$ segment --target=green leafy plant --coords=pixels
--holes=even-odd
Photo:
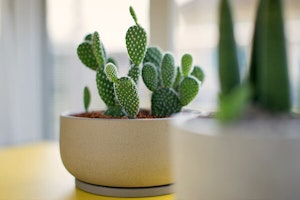
[[[282,4],[280,0],[260,0],[257,11],[253,38],[249,74],[248,79],[240,84],[240,74],[238,70],[238,66],[236,44],[234,39],[233,24],[230,7],[228,0],[220,0],[219,30],[220,36],[218,50],[219,48],[219,76],[221,88],[220,99],[220,111],[218,116],[221,120],[228,121],[238,118],[243,112],[249,104],[258,107],[262,110],[273,113],[285,113],[290,111],[290,95],[288,71],[284,30],[284,24],[282,10]]]
[[[177,112],[181,111],[181,108],[189,103],[194,99],[198,92],[200,83],[204,78],[204,74],[200,66],[192,66],[192,56],[187,54],[182,57],[182,61],[181,68],[176,68],[174,64],[174,58],[170,53],[162,54],[161,50],[157,47],[147,47],[147,35],[145,30],[139,25],[136,14],[131,6],[129,10],[135,24],[127,30],[125,39],[127,51],[131,65],[127,75],[119,78],[118,75],[117,65],[115,61],[107,56],[104,46],[97,31],[86,36],[84,42],[79,45],[77,49],[78,56],[84,65],[96,72],[96,80],[98,92],[102,100],[106,104],[107,108],[104,114],[115,117],[120,116],[126,116],[130,118],[136,118],[139,112],[139,106],[140,102],[138,94],[137,85],[141,72],[141,67],[143,64],[143,70],[142,74],[144,83],[153,93],[152,98],[151,115],[159,117],[165,117]],[[86,112],[88,103],[84,101]]]

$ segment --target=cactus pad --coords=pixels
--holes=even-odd
[[[182,57],[181,62],[182,72],[184,76],[188,76],[191,70],[192,70],[192,66],[193,60],[191,55],[189,54],[184,54]]]
[[[132,62],[137,66],[142,62],[146,52],[147,42],[147,35],[145,31],[142,27],[138,26],[134,25],[136,26],[131,26],[128,30],[126,34],[126,45],[128,53],[129,56]]]
[[[92,42],[93,48],[93,53],[95,57],[98,64],[98,66],[104,67],[104,66],[106,62],[105,54],[100,39],[98,32],[95,32],[93,35],[92,39],[93,43]]]
[[[108,107],[114,107],[116,104],[116,100],[114,91],[113,82],[110,82],[104,72],[104,70],[99,67],[97,70],[96,79],[97,86],[99,95],[107,106]]]
[[[115,92],[117,97],[120,104],[123,108],[127,114],[129,118],[136,118],[137,115],[139,111],[139,99],[136,85],[131,77],[122,77],[115,82]]]
[[[123,108],[118,104],[113,107],[106,108],[108,109],[103,113],[106,115],[114,117],[121,117],[126,115],[126,113],[124,113]]]
[[[180,101],[182,106],[186,106],[187,105],[197,96],[199,89],[199,84],[196,78],[195,78],[191,76],[189,77],[185,77],[181,82],[179,86],[179,95]]]
[[[111,63],[107,63],[109,64],[105,64],[107,65],[105,66],[104,71],[108,79],[112,82],[116,82],[118,78],[117,77],[117,69],[115,65]]]
[[[128,73],[128,77],[131,77],[137,85],[139,78],[140,74],[140,70],[139,66],[137,66],[133,65],[129,71]]]
[[[131,15],[136,24],[137,25],[138,25],[138,21],[134,10],[132,6],[130,6],[129,9]]]
[[[91,43],[87,42],[84,42],[80,44],[77,49],[77,54],[82,63],[89,68],[93,70],[96,70],[98,67],[99,66],[95,57],[93,53],[93,49]]]
[[[111,57],[108,57],[106,61],[106,63],[113,63],[117,68],[117,63],[115,59]]]
[[[173,88],[177,91],[178,86],[181,81],[183,76],[181,72],[179,67],[177,67],[176,70],[176,76],[175,80],[173,84]]]
[[[91,100],[91,95],[88,87],[86,87],[88,86],[84,87],[84,107],[86,112],[88,112],[88,110]]]
[[[204,80],[205,75],[203,71],[200,67],[196,65],[195,67],[194,65],[194,68],[191,74],[193,76],[196,78],[202,83]]]
[[[151,101],[151,105],[152,115],[155,116],[160,117],[164,117],[169,116],[180,111],[181,109],[181,105],[178,97],[174,90],[170,88],[164,88],[157,90],[153,93]]]
[[[146,53],[145,57],[143,61],[145,63],[149,62],[154,64],[157,68],[158,67],[160,66],[163,55],[161,51],[158,47],[148,47]]]
[[[92,42],[92,38],[93,38],[92,34],[89,34],[85,36],[84,40],[88,42]]]
[[[172,55],[170,53],[166,53],[163,57],[161,67],[161,74],[163,83],[165,87],[172,87],[173,84],[175,80],[175,68],[174,59]]]
[[[142,70],[142,77],[145,84],[147,88],[151,91],[155,91],[157,89],[158,83],[158,73],[156,67],[151,63],[145,63]]]

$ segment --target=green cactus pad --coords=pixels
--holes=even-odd
[[[129,7],[130,13],[131,15],[136,24],[137,25],[138,25],[138,21],[134,10],[132,6]]]
[[[77,49],[77,54],[82,63],[89,68],[93,70],[97,70],[98,66],[99,66],[95,57],[93,53],[93,49],[91,43],[89,42],[84,42],[80,44]]]
[[[117,97],[120,104],[123,108],[127,114],[129,118],[136,118],[137,115],[139,111],[139,100],[137,87],[132,78],[128,77],[123,77],[119,79],[118,79],[116,83],[115,84],[115,92]]]
[[[161,63],[163,55],[161,50],[157,47],[148,47],[146,53],[145,57],[143,61],[143,63],[147,63],[148,62],[152,63],[157,67],[159,67]]]
[[[147,42],[147,36],[146,32],[142,27],[138,26],[134,25],[136,26],[131,26],[128,30],[126,34],[126,45],[128,53],[129,56],[132,62],[137,66],[143,61],[146,52]]]
[[[123,108],[119,105],[118,104],[113,107],[111,107],[107,108],[107,109],[104,113],[104,115],[115,117],[121,117],[126,115],[126,113],[124,113]]]
[[[175,80],[175,68],[174,59],[172,55],[173,54],[167,53],[163,56],[161,68],[161,74],[163,83],[165,87],[172,87],[173,84]]]
[[[184,76],[188,76],[190,73],[192,69],[193,58],[192,57],[190,54],[184,54],[182,57],[181,62],[182,72]]]
[[[118,67],[117,63],[115,59],[111,57],[108,57],[106,63],[113,63],[118,69]]]
[[[105,65],[104,71],[108,79],[112,82],[116,82],[118,80],[117,73],[117,69],[115,65],[111,63],[109,63]]]
[[[151,103],[151,111],[153,116],[162,117],[166,117],[178,112],[180,112],[181,108],[181,105],[178,97],[174,90],[170,88],[162,88],[158,90],[157,90],[152,94]]]
[[[177,89],[179,85],[179,84],[181,81],[183,76],[179,67],[177,67],[176,70],[176,76],[175,80],[173,84],[173,88],[177,91]]]
[[[85,36],[84,40],[88,42],[92,42],[92,38],[93,38],[92,34],[89,34]]]
[[[201,67],[196,65],[195,67],[194,65],[194,68],[191,74],[193,76],[198,79],[201,83],[204,81],[205,75]]]
[[[139,66],[135,66],[133,65],[129,71],[128,74],[128,76],[132,78],[137,85],[139,78],[140,74],[140,70]]]
[[[156,67],[151,63],[145,63],[142,69],[142,77],[145,84],[147,88],[151,91],[155,91],[157,89],[158,83],[158,73]]]
[[[91,95],[88,87],[86,87],[88,86],[84,87],[84,107],[86,112],[88,112],[88,110],[91,100]]]
[[[191,76],[189,77],[184,77],[184,78],[181,82],[179,86],[179,95],[180,101],[182,106],[186,106],[187,105],[197,96],[199,89],[199,84],[196,78],[195,78]]]
[[[103,48],[98,32],[95,32],[93,35],[92,42],[93,40],[93,53],[95,57],[98,64],[98,66],[100,66],[104,67],[104,66],[106,62],[105,54]]]
[[[106,105],[108,107],[114,107],[116,104],[116,99],[114,91],[113,82],[109,81],[106,75],[103,70],[99,67],[97,70],[96,77],[96,81],[99,95]]]

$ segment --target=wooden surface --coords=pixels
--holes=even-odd
[[[24,146],[4,148],[0,149],[0,200],[81,200],[119,200],[123,199],[130,200],[174,200],[174,194],[155,197],[139,198],[119,198],[99,196],[87,193],[76,188],[74,178],[64,167],[61,161],[59,151],[59,147],[58,143],[48,142],[44,142]]]

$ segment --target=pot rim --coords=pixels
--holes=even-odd
[[[219,121],[213,117],[213,112],[197,113],[179,113],[173,116],[170,122],[172,126],[178,128],[176,129],[187,131],[197,135],[215,136],[219,136],[223,137],[226,136],[246,138],[268,138],[281,139],[283,138],[300,139],[300,117],[288,118],[256,118],[225,124]],[[201,120],[201,122],[197,124],[196,120]],[[289,126],[293,125],[294,129]]]
[[[61,113],[60,116],[61,117],[74,119],[81,120],[119,120],[138,121],[167,121],[171,120],[176,116],[180,114],[193,113],[198,114],[202,114],[200,113],[202,112],[191,109],[183,109],[183,110],[168,117],[160,118],[138,118],[134,119],[124,118],[91,118],[83,117],[71,116],[76,114],[86,112],[81,110],[77,111],[78,110],[72,111],[68,110]],[[144,108],[139,109],[142,110],[148,110],[150,109]],[[93,110],[97,112],[100,111],[100,112],[103,110]]]
[[[164,118],[138,118],[134,119],[124,118],[92,118],[84,117],[72,116],[76,114],[86,112],[84,111],[64,111],[64,112],[60,114],[60,117],[73,119],[76,120],[90,120],[94,121],[101,120],[109,121],[114,120],[118,121],[120,120],[137,121],[167,121],[171,119],[172,117],[172,116]],[[94,111],[98,111],[100,110],[96,110]]]

